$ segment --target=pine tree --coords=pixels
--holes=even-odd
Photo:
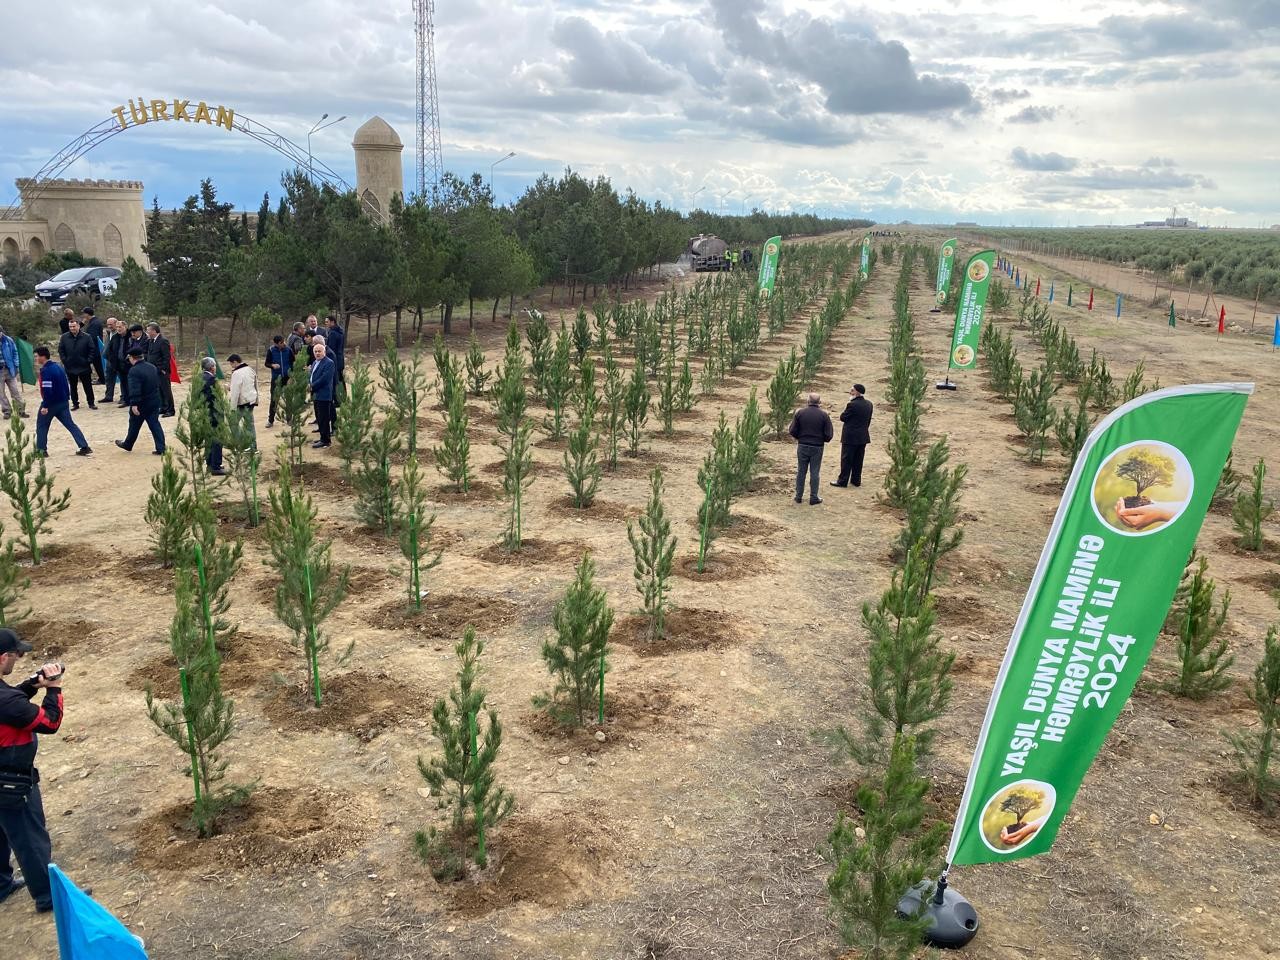
[[[623,377],[620,367],[613,355],[611,348],[606,347],[604,354],[605,375],[602,392],[603,396],[603,405],[604,435],[606,439],[606,464],[609,470],[616,470],[622,430],[625,420],[625,403],[627,388],[627,383]]]
[[[581,509],[591,506],[601,478],[601,467],[598,461],[597,451],[600,437],[594,428],[594,418],[598,401],[595,395],[594,363],[588,358],[582,363],[575,403],[577,414],[577,424],[570,433],[567,448],[563,457],[564,468],[570,487],[574,506]]]
[[[624,415],[627,426],[628,446],[628,455],[634,457],[638,456],[641,431],[648,417],[650,395],[643,365],[637,362],[632,369],[632,374],[624,395]]]
[[[674,418],[677,408],[677,394],[678,386],[673,356],[668,354],[661,368],[658,380],[657,403],[657,411],[662,423],[662,430],[665,435],[670,436],[674,429]]]
[[[151,536],[154,553],[163,568],[172,568],[188,536],[194,517],[195,501],[188,489],[185,476],[178,468],[172,452],[165,450],[161,470],[151,478],[152,491],[146,503],[145,520],[151,527]]]
[[[711,447],[698,474],[697,481],[704,494],[704,509],[700,508],[698,515],[699,527],[703,526],[708,517],[711,530],[716,531],[727,526],[730,520],[730,508],[734,490],[735,454],[735,437],[722,411],[711,438]]]
[[[487,383],[492,375],[492,371],[484,371],[485,356],[473,329],[470,335],[468,351],[465,358],[466,375],[470,390],[473,395],[478,397],[483,395]]]
[[[666,516],[662,500],[663,476],[660,468],[655,467],[650,476],[650,492],[645,511],[638,519],[639,534],[629,520],[626,528],[635,559],[634,576],[636,588],[642,599],[642,611],[649,620],[649,640],[660,641],[666,637],[666,620],[669,610],[670,579],[677,540],[672,534],[670,521]]]
[[[338,449],[344,477],[352,481],[357,465],[362,459],[365,446],[373,430],[374,410],[374,395],[371,369],[367,363],[358,353],[347,367],[348,375],[347,395],[342,405],[342,416],[338,418],[334,436]]]
[[[10,626],[26,619],[31,612],[29,608],[20,606],[24,592],[30,587],[30,579],[24,576],[15,555],[15,545],[13,540],[7,540],[0,551],[0,627]],[[3,540],[3,526],[0,524],[0,540]]]
[[[42,557],[40,539],[51,532],[53,519],[70,506],[70,490],[66,489],[59,496],[53,493],[53,478],[47,470],[45,457],[38,451],[26,433],[26,426],[15,409],[5,439],[5,447],[0,456],[0,488],[8,498],[33,565],[39,565]]]
[[[594,584],[595,564],[587,552],[576,567],[574,580],[555,608],[553,616],[555,639],[544,641],[541,654],[556,683],[550,695],[535,698],[535,704],[546,709],[563,724],[580,726],[585,724],[592,706],[597,702],[603,713],[603,677],[607,669],[608,638],[614,619],[605,591]]]
[[[544,398],[550,412],[543,424],[549,438],[553,440],[563,438],[565,431],[565,410],[574,387],[570,342],[569,336],[562,324],[545,371],[543,387]]]
[[[897,910],[902,895],[918,885],[937,868],[947,828],[942,822],[923,827],[925,811],[923,800],[930,783],[916,773],[916,742],[910,736],[898,738],[891,747],[882,777],[858,789],[855,806],[862,811],[861,829],[842,813],[838,815],[825,855],[834,868],[826,883],[831,905],[844,944],[860,947],[862,960],[908,960],[915,956],[930,919],[921,916],[903,917]]]
[[[470,476],[469,457],[470,447],[467,431],[469,419],[465,403],[465,392],[456,385],[454,389],[447,391],[449,398],[443,442],[432,450],[439,472],[451,482],[456,492],[467,493],[470,487]]]
[[[427,761],[418,757],[418,770],[437,800],[437,809],[451,811],[451,826],[443,836],[435,826],[415,834],[415,848],[422,859],[430,864],[436,880],[455,880],[464,877],[469,860],[482,867],[487,863],[486,833],[509,815],[515,805],[513,796],[496,784],[494,766],[502,743],[502,728],[496,711],[489,709],[487,725],[480,721],[486,706],[486,691],[477,684],[484,643],[476,638],[474,629],[469,625],[454,650],[459,662],[458,678],[447,699],[437,699],[432,712],[432,733],[440,745],[440,755]]]
[[[516,424],[524,418],[527,408],[527,392],[524,382],[526,367],[517,324],[513,319],[508,328],[503,361],[498,367],[492,393],[497,415],[499,432],[505,436],[510,436]]]
[[[1206,576],[1207,560],[1200,555],[1190,577],[1180,589],[1181,598],[1174,616],[1178,632],[1176,648],[1180,665],[1178,677],[1166,686],[1180,695],[1199,701],[1231,685],[1231,679],[1225,672],[1234,661],[1234,656],[1229,654],[1227,637],[1220,634],[1227,618],[1231,595],[1229,589],[1224,593],[1219,604],[1215,605],[1216,582]]]
[[[944,556],[957,548],[963,537],[963,530],[957,527],[960,513],[959,492],[967,473],[967,466],[963,464],[947,470],[949,454],[946,438],[942,438],[930,447],[915,486],[916,493],[906,507],[906,521],[894,552],[896,559],[902,559],[918,543],[924,568],[921,582],[924,593],[929,593],[939,563]]]
[[[895,409],[893,426],[888,449],[890,461],[885,480],[885,498],[893,507],[906,508],[913,500],[919,477],[920,465],[919,452],[921,409],[914,399],[908,397]]]
[[[769,423],[773,430],[775,439],[781,439],[790,422],[799,400],[798,361],[794,347],[788,357],[779,360],[775,373],[767,388],[766,395],[769,407]]]
[[[270,492],[271,511],[267,523],[267,536],[274,568],[280,580],[276,588],[275,610],[277,618],[293,632],[296,643],[301,646],[306,657],[310,693],[317,708],[323,703],[319,657],[329,649],[330,641],[320,627],[346,596],[349,578],[349,567],[334,568],[331,557],[331,541],[321,541],[318,536],[317,512],[312,500],[303,490],[294,488],[289,471],[282,468],[278,476],[278,486]],[[339,659],[349,658],[353,643],[348,646]]]
[[[1018,393],[1014,412],[1019,428],[1027,440],[1028,459],[1033,463],[1039,463],[1043,461],[1047,431],[1054,425],[1055,413],[1052,402],[1059,388],[1052,370],[1047,364],[1027,375]]]
[[[1259,729],[1226,735],[1235,753],[1238,779],[1245,788],[1250,801],[1270,812],[1280,798],[1280,777],[1270,768],[1280,737],[1280,639],[1273,625],[1265,636],[1263,656],[1253,674],[1253,682],[1246,695],[1259,713]]]
[[[308,440],[307,418],[312,406],[308,403],[306,368],[299,363],[299,368],[290,378],[288,384],[280,391],[278,415],[286,426],[284,447],[287,451],[287,458],[281,468],[299,471],[303,464],[303,450]]]
[[[1233,450],[1229,452],[1212,498],[1212,506],[1220,508],[1229,508],[1233,506],[1239,494],[1239,488],[1244,479],[1242,475],[1233,469]]]
[[[760,412],[755,386],[753,386],[743,412],[735,423],[732,461],[733,495],[746,491],[755,479],[761,446],[766,424]]]
[[[440,565],[442,552],[438,550],[432,551],[431,540],[436,515],[432,513],[428,517],[426,509],[426,493],[416,457],[410,457],[405,466],[401,488],[402,495],[400,533],[400,550],[410,564],[409,583],[408,587],[411,605],[416,610],[421,610],[423,593],[422,574]]]
[[[529,369],[534,381],[535,389],[540,397],[545,396],[546,389],[545,376],[553,347],[551,330],[543,314],[536,310],[530,310],[525,332],[529,347],[530,358]]]
[[[393,461],[401,450],[400,421],[395,416],[388,414],[379,426],[370,433],[361,452],[361,460],[352,478],[352,484],[356,494],[355,514],[364,525],[389,537],[395,535],[399,516],[398,481],[393,468]]]
[[[1058,418],[1055,423],[1055,435],[1062,453],[1066,460],[1063,481],[1068,480],[1092,428],[1092,419],[1088,413],[1089,391],[1083,383],[1079,389],[1075,408],[1064,405]]]
[[[1264,483],[1266,472],[1265,460],[1259,459],[1252,472],[1252,478],[1246,491],[1238,497],[1233,508],[1233,522],[1239,534],[1239,544],[1242,549],[1254,551],[1261,550],[1264,540],[1263,525],[1274,511],[1275,504],[1264,495]]]
[[[388,336],[383,358],[379,361],[379,376],[389,401],[386,411],[388,415],[396,417],[403,425],[408,453],[414,456],[417,452],[417,420],[422,398],[427,393],[419,346],[415,341],[408,364],[401,359],[394,340]]]
[[[592,337],[590,327],[585,309],[579,308],[572,326],[572,342],[575,353],[575,362],[580,366],[592,344]]]
[[[528,476],[532,466],[530,444],[531,424],[527,415],[527,391],[524,383],[525,361],[520,347],[518,328],[513,320],[509,328],[504,360],[497,374],[494,392],[500,438],[499,445],[503,455],[503,490],[510,503],[504,543],[509,550],[519,551],[523,536],[523,492],[532,479]]]
[[[213,392],[214,404],[212,412],[201,388],[203,374],[197,373],[192,388],[178,409],[174,432],[174,437],[180,449],[181,464],[195,495],[210,491],[222,481],[210,474],[206,467],[212,443],[219,441],[219,426],[224,422],[227,409],[225,395],[216,384]]]
[[[239,415],[239,411],[232,411],[224,394],[220,391],[216,394],[219,411],[219,421],[216,434],[223,446],[229,472],[240,489],[248,527],[257,527],[260,522],[260,502],[258,492],[258,482],[261,458],[252,424]]]
[[[676,409],[681,412],[691,412],[696,401],[693,392],[694,382],[690,367],[688,354],[686,353],[682,360],[681,369],[676,385]]]

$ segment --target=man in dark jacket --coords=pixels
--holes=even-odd
[[[67,377],[61,366],[52,360],[49,348],[42,345],[34,349],[34,359],[37,369],[37,379],[41,397],[41,404],[38,412],[36,430],[36,449],[41,456],[47,456],[47,442],[49,425],[55,419],[64,425],[78,446],[77,455],[86,456],[93,453],[83,434],[71,417],[69,407],[69,390]]]
[[[75,313],[73,309],[69,307],[64,307],[63,315],[60,319],[59,324],[60,334],[68,333],[70,321],[75,318]]]
[[[94,367],[95,380],[98,385],[105,385],[104,373],[103,338],[103,322],[97,317],[93,307],[85,307],[81,312],[83,318],[81,322],[82,329],[99,348],[98,360]]]
[[[201,397],[206,407],[213,436],[217,435],[220,423],[218,398],[215,392],[219,389],[217,385],[217,363],[213,357],[204,357],[201,361]],[[223,445],[211,438],[206,460],[211,476],[224,476],[226,472],[223,468]]]
[[[160,415],[165,417],[174,416],[175,410],[170,377],[172,356],[170,344],[162,335],[159,325],[153,322],[146,325],[147,340],[144,345],[146,349],[146,360],[156,367],[159,377],[159,386],[161,397],[161,408]]]
[[[860,487],[866,446],[870,443],[869,427],[874,407],[865,397],[865,386],[856,383],[850,391],[850,399],[840,417],[842,424],[840,473],[838,479],[831,482],[831,486],[844,487],[851,481],[854,487]]]
[[[145,350],[140,346],[130,347],[127,356],[130,364],[127,381],[127,391],[131,401],[128,431],[125,440],[115,440],[116,446],[130,452],[138,438],[142,424],[146,423],[153,437],[156,455],[162,455],[166,448],[165,436],[159,419],[162,402],[158,374],[154,366],[144,360]]]
[[[302,322],[298,322],[293,325],[292,330],[287,339],[286,344],[295,359],[299,356],[306,347],[305,334],[305,326]]]
[[[127,325],[113,317],[107,319],[107,330],[108,334],[104,359],[106,370],[106,389],[102,400],[107,403],[114,402],[116,382],[118,377],[121,385],[121,405],[127,405],[128,392],[126,383],[128,370],[127,351],[128,336]]]
[[[99,353],[97,342],[81,329],[79,321],[73,317],[69,323],[69,331],[60,338],[58,348],[59,358],[70,384],[71,407],[73,411],[79,409],[79,387],[83,386],[89,408],[97,410],[93,392],[93,371],[99,367]]]
[[[52,905],[48,868],[51,860],[51,843],[46,824],[35,761],[38,735],[57,733],[62,719],[64,706],[61,684],[63,667],[56,663],[46,663],[30,678],[14,687],[0,678],[0,902],[25,886],[34,900],[37,912],[50,912]],[[10,629],[0,627],[0,677],[11,676],[19,659],[33,648]],[[11,862],[11,853],[23,871],[23,878],[15,878]],[[46,690],[39,707],[31,701],[39,689]]]
[[[275,421],[280,392],[287,386],[294,356],[281,335],[275,335],[266,356],[266,363],[270,372],[270,398],[267,427],[272,427]]]
[[[309,374],[309,386],[314,402],[316,421],[319,427],[320,439],[312,444],[313,448],[325,448],[330,446],[331,428],[333,420],[333,403],[336,375],[335,363],[326,354],[326,346],[317,343],[314,347],[314,361]]]
[[[834,434],[832,422],[828,414],[820,408],[820,395],[811,392],[808,396],[808,405],[795,413],[789,431],[790,435],[797,440],[797,469],[795,502],[802,502],[806,472],[809,476],[810,506],[822,503],[822,498],[818,496],[819,474],[825,444],[831,441]]]

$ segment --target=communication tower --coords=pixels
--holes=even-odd
[[[418,195],[426,197],[429,189],[437,186],[443,171],[436,70],[434,51],[434,0],[413,0],[415,17],[416,59],[416,185]]]

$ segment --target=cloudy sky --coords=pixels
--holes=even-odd
[[[498,199],[510,200],[543,171],[557,174],[567,166],[676,207],[798,209],[899,220],[1037,224],[1121,223],[1179,213],[1216,225],[1247,226],[1280,222],[1280,0],[1210,0],[1154,2],[1048,0],[1000,5],[984,0],[896,0],[865,5],[799,0],[705,0],[701,3],[617,0],[438,0],[436,41],[445,166],[461,174],[481,170],[511,149],[518,155],[495,168]],[[31,174],[70,140],[132,97],[200,100],[227,105],[301,143],[321,113],[349,118],[311,139],[316,156],[353,181],[350,136],[367,117],[379,113],[402,134],[407,185],[413,181],[414,36],[411,0],[116,0],[49,0],[0,11],[0,187],[7,202],[14,177]],[[283,158],[241,134],[181,124],[153,124],[110,139],[71,168],[66,175],[142,179],[164,206],[176,205],[207,175],[237,207],[256,208],[264,190],[276,197]]]

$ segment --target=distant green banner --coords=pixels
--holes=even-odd
[[[1089,436],[1072,471],[1012,634],[978,738],[946,861],[954,866],[1032,857],[1049,850],[1086,774],[1143,671],[1205,517],[1254,385],[1228,383],[1174,387],[1144,394],[1108,415]]]
[[[871,240],[871,235],[868,234],[863,237],[862,241],[860,259],[860,280],[866,281],[869,275]]]
[[[34,346],[20,337],[16,342],[19,358],[19,372],[21,383],[34,386],[37,382],[36,368],[34,362]]]
[[[968,261],[958,302],[949,365],[951,369],[972,369],[976,366],[981,322],[984,316],[989,286],[994,271],[995,251],[989,250],[977,253]]]
[[[758,280],[760,296],[763,300],[771,296],[776,281],[781,241],[781,236],[775,236],[765,242],[760,262]]]
[[[949,239],[942,245],[938,263],[936,283],[936,304],[941,307],[945,302],[947,293],[949,289],[957,244],[957,239]]]

